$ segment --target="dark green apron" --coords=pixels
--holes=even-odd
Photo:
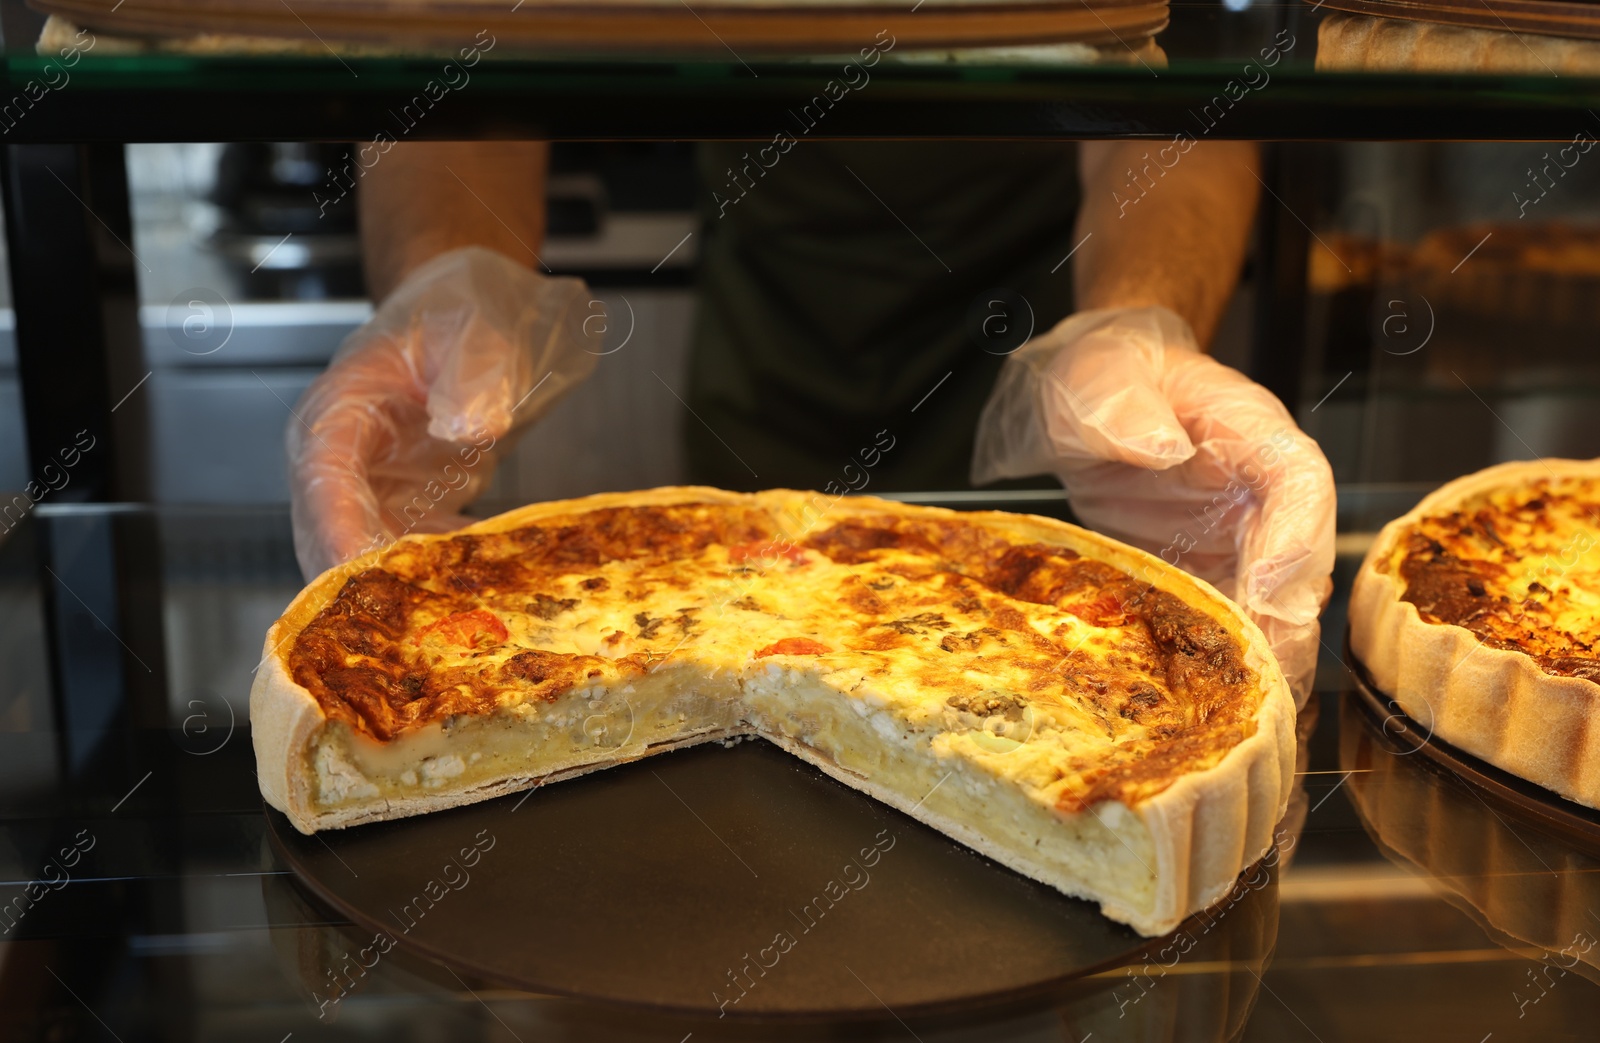
[[[832,481],[869,492],[966,488],[976,421],[1007,350],[1017,346],[1029,326],[1042,333],[1071,312],[1071,263],[1056,266],[1074,245],[1073,224],[1079,201],[1075,147],[1067,143],[969,142],[831,142],[801,140],[762,172],[756,147],[748,143],[706,145],[701,148],[703,215],[699,304],[692,353],[686,440],[692,480],[736,490],[783,486],[823,489]]]

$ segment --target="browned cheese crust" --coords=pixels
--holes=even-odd
[[[1575,567],[1596,541],[1591,532],[1600,520],[1600,484],[1592,479],[1544,478],[1476,498],[1451,511],[1422,517],[1408,530],[1399,551],[1398,575],[1404,584],[1403,600],[1415,605],[1425,623],[1458,625],[1474,633],[1485,646],[1529,655],[1545,673],[1600,681],[1600,659],[1595,656],[1600,637],[1600,615],[1594,611],[1595,596],[1582,583],[1594,579]]]

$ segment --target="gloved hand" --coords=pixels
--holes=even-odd
[[[457,512],[487,485],[498,453],[510,432],[532,422],[593,370],[601,344],[585,327],[590,292],[581,280],[542,276],[491,250],[471,246],[441,254],[413,272],[339,348],[330,365],[303,394],[286,431],[296,556],[307,578],[408,532],[450,532],[469,521]]]
[[[1049,472],[1061,478],[1077,516],[1094,529],[1141,547],[1214,584],[1260,624],[1301,706],[1310,692],[1319,644],[1318,616],[1331,590],[1336,508],[1331,468],[1315,442],[1302,432],[1277,397],[1239,373],[1199,353],[1187,323],[1166,308],[1083,311],[1020,348],[1008,359],[980,420],[972,471],[974,483]]]

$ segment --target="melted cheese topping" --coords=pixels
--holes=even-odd
[[[1532,655],[1547,672],[1600,681],[1600,489],[1600,481],[1589,478],[1552,478],[1474,496],[1450,512],[1421,518],[1397,544],[1387,564],[1406,584],[1404,600],[1412,602],[1426,622],[1459,625],[1475,632],[1486,645]]]
[[[370,799],[385,787],[443,785],[543,765],[552,771],[607,759],[606,744],[582,741],[584,722],[619,733],[626,718],[629,749],[696,735],[753,731],[798,742],[846,768],[912,793],[910,778],[959,770],[968,788],[1002,780],[1039,806],[1075,812],[1109,799],[1131,805],[1163,789],[1183,773],[1209,768],[1252,732],[1260,694],[1237,641],[1216,621],[1169,594],[1065,548],[1013,542],[951,517],[857,516],[796,543],[780,538],[776,520],[753,508],[692,504],[595,512],[512,531],[400,544],[375,568],[351,578],[336,599],[303,630],[289,659],[295,675],[344,731],[329,766],[388,779],[371,791],[327,786],[323,800]],[[383,746],[462,728],[473,728],[482,766],[436,762],[449,747],[384,759]],[[539,722],[543,738],[492,740],[492,721]]]

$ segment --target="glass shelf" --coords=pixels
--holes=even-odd
[[[327,49],[307,35],[291,54],[199,53],[139,49],[100,33],[68,70],[59,46],[35,53],[40,16],[15,0],[3,0],[5,77],[15,105],[1,118],[8,142],[453,139],[485,137],[580,139],[771,139],[779,133],[820,137],[1078,138],[1115,136],[1262,139],[1570,139],[1600,127],[1590,110],[1600,106],[1600,43],[1484,31],[1481,38],[1396,59],[1391,65],[1424,63],[1430,71],[1338,71],[1328,29],[1360,18],[1297,2],[1228,7],[1217,3],[1173,3],[1169,25],[1149,40],[964,54],[886,49],[868,71],[844,56],[782,56],[715,49],[687,56],[535,56],[497,45],[471,69],[442,74],[456,47],[431,56],[384,56],[369,47]],[[793,115],[824,96],[831,80],[837,97],[810,126]],[[1351,60],[1370,65],[1376,58],[1346,43]]]
[[[10,1036],[57,1039],[107,1030],[122,1039],[474,1039],[716,1040],[885,1039],[1034,1041],[1135,1038],[1167,1042],[1408,1039],[1550,1041],[1590,1039],[1600,984],[1600,851],[1556,836],[1391,743],[1382,725],[1359,706],[1338,649],[1348,583],[1374,525],[1409,506],[1418,488],[1341,489],[1341,553],[1316,692],[1301,721],[1300,763],[1275,867],[1246,874],[1237,895],[1185,926],[1195,944],[1181,960],[1161,956],[1172,939],[1153,942],[1149,958],[1103,972],[1054,994],[934,1019],[825,1025],[702,1023],[506,989],[396,949],[342,992],[336,1020],[318,1016],[341,958],[372,940],[305,892],[270,841],[256,784],[244,701],[266,625],[299,588],[286,510],[41,506],[0,541],[0,647],[12,684],[0,698],[0,929],[0,1004]],[[30,882],[41,882],[31,903],[15,901]]]

